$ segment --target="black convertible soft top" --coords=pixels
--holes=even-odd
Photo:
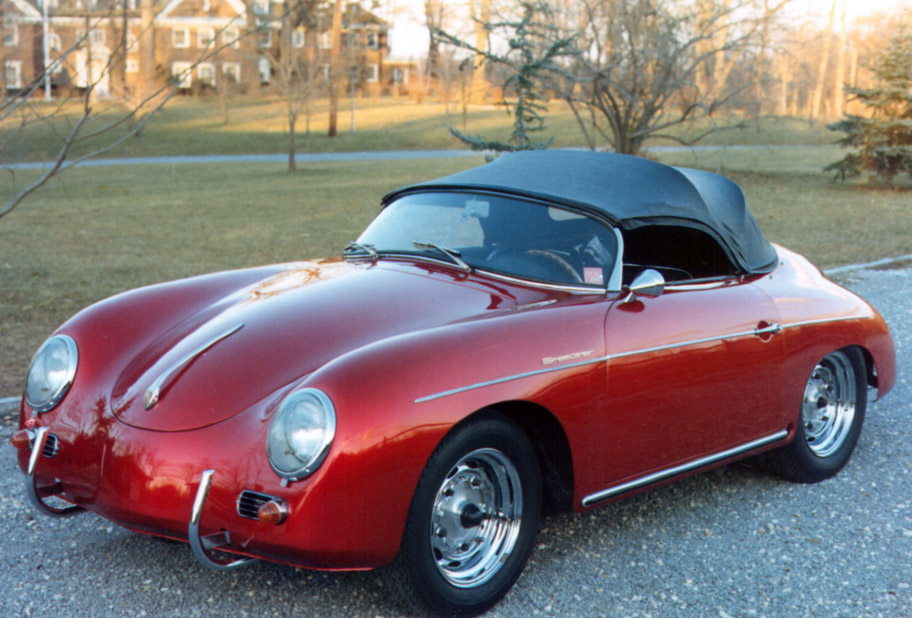
[[[589,210],[628,230],[647,225],[679,225],[703,230],[718,240],[734,264],[747,273],[769,272],[775,268],[778,255],[764,236],[748,207],[740,187],[729,179],[709,172],[669,166],[634,156],[586,151],[542,150],[507,153],[487,164],[446,177],[397,189],[383,197],[384,206],[404,194],[444,190],[476,190],[528,197]]]

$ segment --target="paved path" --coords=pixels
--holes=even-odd
[[[159,165],[164,164],[173,165],[193,163],[262,163],[287,162],[288,154],[278,154],[197,155],[146,157],[104,158],[84,160],[78,167],[90,167],[124,165]],[[416,150],[412,151],[381,151],[359,152],[317,153],[297,153],[294,160],[298,163],[356,161],[455,158],[476,157],[484,154],[467,150]],[[44,169],[52,166],[51,162],[26,162],[0,165],[0,169]]]
[[[845,272],[838,276],[879,308],[889,322],[896,341],[900,375],[894,392],[870,406],[861,440],[849,465],[834,479],[812,486],[791,484],[743,466],[729,466],[583,514],[568,514],[546,518],[533,557],[513,590],[489,615],[499,617],[559,616],[646,618],[912,618],[912,384],[908,370],[912,360],[912,268]],[[184,544],[169,544],[129,532],[90,513],[65,521],[39,516],[28,506],[9,440],[13,425],[0,427],[0,616],[120,618],[126,616],[171,617],[400,616],[400,610],[389,598],[384,573],[319,573],[262,562],[231,574],[209,572],[197,564]]]
[[[192,163],[267,163],[287,161],[288,154],[278,154],[195,155],[175,156],[135,157],[89,159],[81,163],[78,167],[90,167],[124,165],[154,165],[167,164],[172,165]],[[399,150],[389,151],[318,153],[297,153],[295,159],[297,163],[419,159],[460,158],[481,156],[485,153],[466,150]],[[704,145],[702,146],[652,146],[648,150],[654,152],[706,151],[732,150],[784,149],[802,147],[791,145]],[[19,163],[0,164],[0,169],[44,169],[52,166],[51,162],[25,162]]]

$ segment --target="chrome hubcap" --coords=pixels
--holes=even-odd
[[[855,413],[858,386],[856,382],[854,369],[848,357],[843,352],[833,352],[820,361],[811,374],[805,390],[801,419],[808,445],[812,452],[819,457],[826,457],[832,454],[842,446],[851,428]]]
[[[486,448],[471,452],[458,461],[449,472],[437,493],[433,506],[430,529],[431,548],[437,569],[447,582],[459,588],[475,587],[486,582],[498,572],[515,547],[521,523],[522,505],[522,490],[519,475],[513,463],[497,449]]]

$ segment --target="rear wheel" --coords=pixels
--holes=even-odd
[[[397,568],[406,602],[410,605],[423,605],[435,612],[447,615],[471,615],[485,610],[505,595],[519,575],[530,553],[539,524],[541,505],[541,487],[538,464],[530,440],[514,423],[497,414],[470,421],[443,440],[427,463],[411,503]]]
[[[768,458],[775,471],[788,480],[806,483],[818,482],[831,477],[840,471],[850,458],[859,437],[864,418],[867,400],[865,362],[861,351],[856,348],[843,348],[829,354],[819,361],[810,374],[804,391],[795,438],[790,444],[769,453]]]

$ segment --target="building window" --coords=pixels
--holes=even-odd
[[[15,60],[13,61],[6,61],[4,65],[4,79],[6,89],[18,89],[22,87],[21,66],[21,60]]]
[[[185,48],[189,46],[189,33],[187,28],[176,28],[172,30],[172,45],[176,48]]]
[[[44,5],[46,4],[48,9],[57,9],[59,5],[58,0],[40,0],[38,3],[38,7],[43,9]]]
[[[197,68],[197,74],[201,83],[214,87],[216,83],[216,75],[214,67],[211,63],[200,63]]]
[[[254,13],[258,15],[269,15],[269,0],[255,0],[254,7]]]
[[[235,27],[224,29],[223,36],[223,45],[231,45],[236,49],[240,47],[240,38],[239,29]]]
[[[213,42],[215,37],[215,33],[213,28],[208,27],[204,27],[197,30],[198,47],[203,48],[210,46]]]
[[[258,67],[262,84],[263,83],[269,83],[271,79],[271,68],[269,59],[266,57],[260,57],[258,61]]]
[[[408,83],[409,72],[407,68],[397,68],[399,67],[393,69],[393,82],[397,84],[407,85]]]
[[[104,30],[96,29],[92,29],[89,34],[89,39],[92,44],[104,45],[106,41],[106,33]]]
[[[137,36],[134,32],[128,30],[127,34],[126,39],[127,52],[133,52],[137,50],[138,41]]]
[[[211,10],[211,1],[209,0],[203,0],[202,5],[202,10],[206,12],[212,11]]]
[[[319,34],[318,40],[318,47],[321,49],[332,49],[332,35],[331,31],[326,31]]]
[[[139,63],[137,59],[133,58],[127,58],[126,63],[126,73],[135,73],[139,72]]]
[[[15,23],[5,23],[3,26],[3,46],[18,46],[18,25]]]
[[[331,68],[329,64],[321,64],[320,68],[324,81],[329,81],[330,79]]]
[[[4,65],[4,75],[5,87],[8,89],[18,89],[22,87],[21,78],[21,61],[17,60],[13,61],[6,61]]]
[[[366,82],[377,82],[379,79],[379,65],[375,63],[371,63],[366,65]]]
[[[373,31],[368,31],[366,34],[366,46],[371,49],[378,49],[378,42],[379,38],[377,33]]]
[[[50,30],[48,33],[48,49],[56,51],[60,51],[61,47],[61,40],[59,34]]]
[[[259,31],[258,35],[260,48],[267,48],[267,49],[272,47],[272,31],[269,29],[264,29]]]
[[[178,80],[180,88],[190,88],[192,85],[192,80],[191,63],[187,62],[173,62],[171,72],[174,79]]]
[[[235,62],[233,63],[222,63],[222,71],[224,76],[228,81],[228,83],[240,83],[240,64]]]
[[[299,49],[304,47],[305,43],[305,32],[300,29],[295,29],[291,34],[291,42],[294,47]]]

